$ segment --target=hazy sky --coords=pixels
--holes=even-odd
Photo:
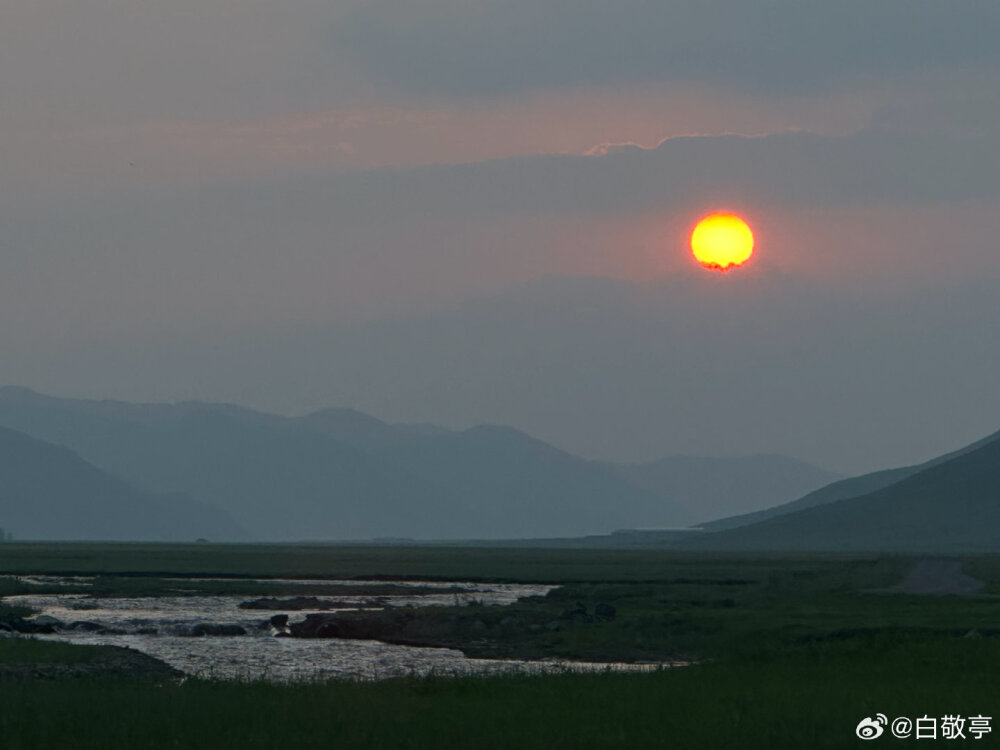
[[[506,422],[585,456],[635,460],[673,453],[722,455],[780,451],[845,472],[926,459],[999,429],[1000,215],[1000,4],[992,0],[701,0],[503,0],[285,0],[39,0],[0,2],[0,380],[61,395],[149,400],[226,400],[288,413],[348,405],[392,421],[433,421],[453,427]],[[686,237],[698,216],[719,207],[741,212],[755,229],[758,253],[747,267],[724,276],[703,271],[690,260]]]

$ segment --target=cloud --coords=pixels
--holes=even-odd
[[[603,143],[653,144],[677,134],[770,133],[795,129],[832,135],[866,127],[876,106],[882,124],[942,123],[954,132],[984,133],[984,98],[995,99],[998,53],[987,33],[997,22],[996,3],[875,0],[819,3],[808,0],[657,2],[646,0],[460,2],[423,0],[400,3],[360,0],[301,0],[279,5],[270,0],[188,0],[139,6],[122,0],[38,0],[18,7],[0,30],[0,88],[4,93],[0,181],[8,191],[22,190],[25,181],[66,184],[78,179],[90,191],[108,181],[199,180],[421,164],[469,162],[514,155],[583,153]],[[990,128],[998,130],[995,103]]]
[[[798,94],[845,85],[865,85],[878,78],[943,67],[995,66],[1000,60],[994,32],[1000,22],[1000,6],[992,0],[964,0],[958,3],[935,0],[703,0],[697,3],[674,0],[372,0],[340,18],[331,29],[331,47],[348,51],[371,73],[403,89],[420,93],[477,96],[583,84],[661,81],[691,81],[768,94]]]
[[[1000,152],[992,138],[964,139],[873,130],[842,138],[793,133],[754,138],[732,136],[670,139],[653,151],[627,146],[602,156],[538,156],[450,166],[430,166],[208,184],[134,187],[53,197],[16,195],[6,204],[5,244],[0,250],[0,328],[5,336],[21,336],[20,329],[57,337],[70,330],[86,335],[139,327],[200,329],[293,320],[327,320],[346,315],[385,316],[484,293],[547,273],[578,273],[629,277],[672,272],[686,263],[685,234],[694,216],[718,207],[747,212],[771,259],[782,268],[842,277],[853,274],[976,274],[995,267],[995,243],[989,219],[1000,195]]]
[[[602,156],[557,155],[510,158],[470,164],[421,166],[246,184],[225,195],[207,189],[196,200],[270,200],[298,213],[312,211],[338,217],[347,225],[417,217],[441,217],[464,221],[478,217],[509,215],[533,216],[584,214],[638,213],[659,208],[716,203],[809,206],[852,206],[870,203],[949,202],[1000,195],[1000,153],[994,136],[972,139],[872,129],[841,138],[802,133],[787,133],[758,137],[724,136],[672,138],[653,150],[623,145]]]

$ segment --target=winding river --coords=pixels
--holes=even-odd
[[[267,619],[276,612],[240,609],[247,596],[175,596],[100,598],[81,593],[7,596],[6,603],[26,605],[40,612],[35,617],[53,617],[68,626],[74,623],[87,623],[36,637],[82,644],[126,646],[158,658],[188,675],[241,680],[308,681],[332,679],[374,680],[407,675],[612,670],[653,670],[665,665],[478,659],[469,658],[457,650],[394,645],[369,640],[274,638]],[[413,583],[394,581],[269,581],[293,589],[299,584],[328,586],[343,612],[375,606],[436,606],[474,602],[501,607],[523,597],[545,595],[553,586],[509,584],[484,584],[460,582]],[[367,583],[372,586],[421,587],[420,594],[336,596],[336,586],[356,586]],[[195,626],[209,624],[237,625],[246,631],[246,635],[192,637],[188,635]],[[61,582],[55,578],[22,580],[52,586]],[[293,621],[304,619],[311,609],[290,613]],[[85,583],[85,578],[70,581],[75,587]],[[425,591],[428,587],[441,589],[441,594]]]

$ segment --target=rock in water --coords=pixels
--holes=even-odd
[[[234,636],[247,635],[245,630],[242,626],[231,624],[199,623],[191,628],[190,636],[194,637],[213,636]]]
[[[31,619],[31,621],[36,625],[44,628],[61,629],[64,627],[64,623],[57,618],[47,615],[40,615]]]
[[[95,632],[104,629],[104,626],[98,623],[89,621],[75,621],[68,626],[68,629],[86,632]]]

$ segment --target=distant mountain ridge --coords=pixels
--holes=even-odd
[[[636,464],[621,464],[616,467],[620,474],[634,484],[664,497],[678,498],[697,511],[697,522],[764,508],[791,501],[840,479],[841,475],[789,457],[773,454],[758,454],[752,456],[725,458],[690,456],[669,456],[655,461]],[[711,528],[712,522],[697,525]]]
[[[926,463],[893,483],[867,493],[801,509],[764,519],[755,523],[701,535],[683,545],[700,549],[806,551],[929,551],[945,553],[992,551],[1000,550],[1000,438],[995,434],[968,447]],[[886,479],[884,471],[878,481]]]
[[[285,418],[299,425],[308,427],[353,445],[374,448],[384,447],[414,437],[448,434],[452,431],[439,426],[426,424],[390,424],[350,408],[328,408],[313,412],[299,418]]]
[[[632,486],[603,464],[574,456],[512,428],[492,425],[481,425],[465,431],[394,443],[376,454],[413,474],[439,481],[457,489],[462,495],[492,507],[501,508],[506,518],[497,518],[495,528],[508,528],[510,537],[538,537],[540,529],[563,527],[608,530],[643,523],[657,525],[684,525],[692,520],[686,509],[657,494]],[[581,535],[576,531],[562,536]]]
[[[0,427],[0,525],[23,539],[126,541],[192,541],[201,537],[222,541],[241,539],[245,533],[228,515],[214,508],[181,495],[154,495],[143,492],[89,464],[69,449],[41,441],[19,432]]]
[[[437,538],[501,538],[529,534],[533,536],[567,536],[603,533],[626,525],[682,525],[692,519],[678,504],[634,486],[606,466],[571,455],[510,428],[479,427],[459,433],[424,425],[391,425],[351,410],[330,409],[295,418],[267,414],[232,405],[191,402],[176,404],[138,404],[53,398],[22,388],[0,388],[0,424],[71,448],[86,460],[148,492],[183,492],[227,511],[243,524],[252,538],[282,540],[390,537]]]
[[[713,515],[779,503],[802,494],[822,496],[852,479],[827,484],[838,475],[794,459],[773,455],[721,458],[674,456],[643,464],[617,464],[581,459],[510,427],[482,425],[457,432],[433,425],[390,424],[352,409],[323,409],[297,418],[270,414],[239,406],[191,401],[168,405],[56,398],[18,387],[0,387],[0,425],[73,450],[85,461],[147,495],[183,494],[236,519],[248,539],[277,540],[396,538],[433,539],[493,539],[581,537],[624,529],[679,528]],[[726,520],[703,524],[713,530]]]
[[[26,404],[19,394],[0,389],[0,423],[75,449],[89,462],[150,492],[184,492],[223,509],[241,521],[253,539],[282,539],[365,538],[374,529],[373,521],[390,536],[415,536],[432,531],[425,516],[438,517],[444,534],[454,533],[462,516],[460,504],[445,488],[436,487],[378,462],[362,450],[311,429],[295,425],[293,420],[237,407],[189,402],[169,406],[61,399],[33,395]]]
[[[795,500],[758,511],[724,518],[702,524],[706,531],[720,531],[761,522],[771,518],[809,508],[864,495],[895,484],[913,475],[961,456],[1000,440],[1000,432],[996,432],[957,450],[916,465],[878,471],[833,482]]]

